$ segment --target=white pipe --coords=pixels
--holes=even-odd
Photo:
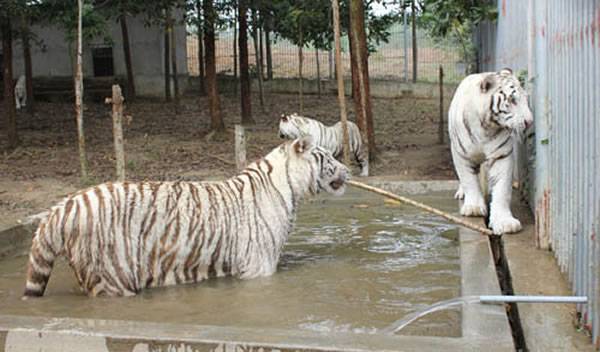
[[[587,303],[588,301],[587,296],[520,296],[498,295],[484,295],[479,297],[479,301],[483,304],[506,303],[510,302],[527,303]]]

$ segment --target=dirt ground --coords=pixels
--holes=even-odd
[[[33,117],[24,112],[17,113],[20,147],[13,151],[6,152],[5,130],[0,129],[0,211],[0,228],[12,224],[25,216],[42,211],[66,195],[86,185],[112,180],[114,176],[114,158],[110,107],[99,103],[87,103],[84,113],[87,151],[91,176],[86,182],[80,179],[76,127],[72,105],[65,103],[38,103]],[[160,101],[140,100],[125,107],[125,115],[131,116],[129,123],[124,127],[127,178],[133,180],[201,180],[227,178],[235,173],[233,142],[233,124],[240,122],[239,101],[237,96],[222,96],[221,104],[227,129],[226,134],[209,137],[209,119],[206,98],[183,97],[176,115],[174,106]],[[410,180],[455,178],[448,145],[437,145],[437,123],[439,107],[435,99],[373,99],[373,105],[378,153],[370,168],[372,176],[392,176]],[[278,120],[281,113],[299,112],[298,98],[294,95],[273,94],[267,95],[264,113],[258,104],[258,96],[253,98],[253,114],[257,124],[247,129],[248,160],[254,160],[266,154],[281,142],[277,133]],[[339,119],[336,96],[305,96],[304,114],[330,124]],[[354,114],[350,110],[348,117],[354,121]]]

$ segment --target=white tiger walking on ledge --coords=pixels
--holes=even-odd
[[[20,75],[14,88],[14,92],[16,108],[18,110],[26,106],[27,99],[26,88],[26,80],[24,75]]]
[[[291,230],[299,203],[303,196],[324,190],[335,195],[343,195],[350,170],[333,158],[329,152],[315,145],[308,136],[283,144],[230,179],[220,182],[171,182],[107,183],[81,191],[52,208],[46,219],[42,220],[34,236],[29,259],[24,297],[43,295],[56,257],[64,255],[68,260],[83,291],[92,296],[103,294],[111,296],[134,295],[144,288],[196,282],[209,278],[230,275],[245,279],[272,275],[276,270],[282,248]]]
[[[279,126],[279,134],[281,138],[293,139],[308,135],[313,137],[317,145],[329,150],[335,158],[340,159],[343,153],[343,130],[342,123],[338,122],[332,126],[326,126],[322,123],[316,120],[298,115],[295,113],[290,115],[281,115]],[[364,149],[359,129],[355,123],[347,121],[349,140],[349,152],[355,159],[360,166],[361,170],[360,176],[368,176],[368,157],[366,149]]]
[[[455,197],[465,199],[459,213],[464,216],[483,216],[488,213],[477,175],[482,165],[488,169],[488,183],[492,201],[490,207],[490,226],[495,234],[511,233],[521,231],[521,224],[511,213],[510,206],[512,191],[513,159],[513,138],[520,137],[533,122],[533,116],[528,105],[528,96],[510,69],[504,69],[498,72],[492,72],[469,75],[460,83],[452,100],[449,111],[449,132],[453,162],[459,178],[460,185]]]

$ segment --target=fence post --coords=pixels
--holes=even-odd
[[[439,107],[439,113],[438,136],[438,140],[439,144],[444,144],[444,95],[443,80],[444,74],[442,64],[439,67],[439,100],[440,98]]]
[[[118,181],[125,181],[125,162],[123,140],[122,120],[123,118],[123,105],[124,99],[119,85],[112,85],[112,98],[106,98],[105,102],[108,104],[112,104],[112,110],[113,130],[116,166],[116,175]]]
[[[237,124],[235,126],[235,153],[236,167],[238,171],[243,170],[246,166],[246,144],[244,126]]]

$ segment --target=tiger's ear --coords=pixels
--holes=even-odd
[[[480,88],[482,93],[486,93],[492,88],[493,88],[496,82],[496,78],[494,74],[489,74],[484,78],[480,84]]]
[[[499,73],[502,75],[508,76],[513,74],[513,73],[512,69],[506,67],[502,69],[501,69]]]
[[[311,149],[314,145],[313,138],[310,136],[305,136],[295,140],[293,143],[293,147],[294,151],[298,154],[302,154]]]
[[[288,121],[288,116],[287,116],[284,114],[283,113],[280,117],[281,121],[286,122]]]

